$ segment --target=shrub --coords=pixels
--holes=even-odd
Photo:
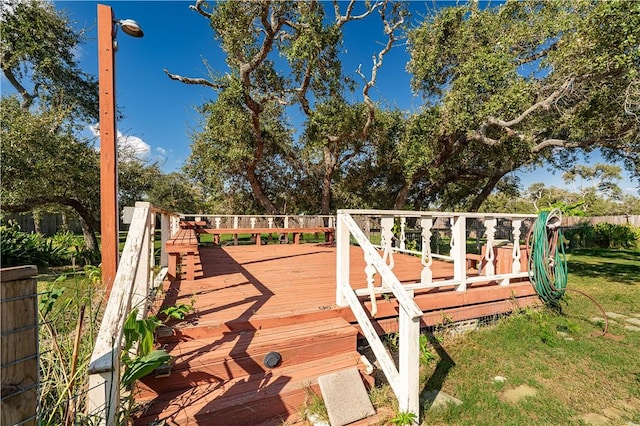
[[[586,223],[582,223],[573,228],[565,230],[564,235],[570,242],[570,248],[583,247],[588,248],[592,247],[611,248],[640,248],[640,228],[636,228],[628,224],[619,224],[601,223],[594,225]]]
[[[59,266],[70,265],[72,257],[76,255],[76,251],[81,252],[85,249],[77,249],[80,246],[84,247],[84,242],[78,240],[81,238],[70,233],[57,234],[51,238],[47,238],[40,234],[31,234],[22,232],[20,228],[16,223],[9,226],[0,226],[0,237],[1,263],[2,267],[6,267],[32,264],[41,267]]]
[[[636,248],[640,246],[640,229],[635,228],[628,224],[621,225],[606,223],[600,223],[595,226],[595,233],[594,240],[599,247],[608,248]]]

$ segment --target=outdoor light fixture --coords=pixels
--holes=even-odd
[[[130,36],[138,38],[143,37],[144,35],[143,31],[140,26],[135,20],[129,19],[125,19],[123,20],[116,20],[116,24],[120,25],[124,33]]]
[[[110,6],[98,4],[98,61],[99,71],[98,75],[100,104],[100,167],[101,237],[102,275],[106,288],[106,296],[108,297],[116,275],[119,258],[119,211],[117,199],[118,189],[116,109],[115,90],[115,73],[114,54],[117,49],[116,36],[119,25],[125,34],[138,38],[143,37],[144,33],[138,23],[132,19],[116,20]]]

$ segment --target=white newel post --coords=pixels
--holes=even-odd
[[[400,411],[409,412],[416,414],[416,420],[415,424],[418,424],[420,412],[419,395],[419,357],[420,317],[414,318],[406,311],[404,306],[400,306],[399,315],[399,373],[401,393],[398,397],[399,407]]]
[[[452,231],[451,251],[451,255],[454,259],[454,280],[461,282],[457,288],[457,291],[466,291],[466,218],[463,216],[454,216],[452,219],[451,233]]]
[[[149,212],[150,204],[145,202],[136,202],[136,209],[143,208],[147,209],[147,215],[146,224],[142,238],[140,250],[140,258],[135,272],[131,300],[131,309],[138,308],[137,320],[146,318],[146,314],[148,306],[147,299],[149,293],[150,283],[149,279],[151,271],[149,254],[151,245],[150,237],[151,217],[154,215]]]
[[[338,212],[336,220],[336,273],[336,304],[339,306],[348,306],[348,302],[343,293],[343,286],[346,286],[350,287],[349,275],[350,261],[349,231],[344,221],[345,214]]]

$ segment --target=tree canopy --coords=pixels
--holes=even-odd
[[[413,87],[427,100],[424,108],[412,121],[427,121],[428,138],[407,140],[404,149],[420,152],[408,159],[405,169],[406,183],[414,188],[413,199],[438,200],[449,205],[459,204],[472,210],[476,210],[504,175],[514,170],[546,162],[565,168],[573,162],[577,153],[599,149],[608,160],[622,159],[637,177],[640,147],[638,110],[640,77],[640,3],[623,1],[596,2],[576,0],[572,1],[509,1],[502,5],[480,9],[477,2],[439,9],[409,34],[411,58],[407,68],[413,73]]]
[[[406,10],[397,2],[348,3],[219,1],[208,5],[200,0],[192,8],[207,18],[227,57],[229,72],[222,76],[212,69],[209,77],[184,77],[165,70],[171,79],[208,86],[216,91],[215,99],[202,107],[203,130],[194,134],[194,146],[185,171],[222,199],[237,197],[244,209],[274,213],[288,207],[326,213],[331,209],[350,206],[477,209],[499,185],[517,185],[517,181],[505,179],[512,171],[548,164],[567,171],[578,155],[598,149],[608,160],[620,160],[638,177],[640,113],[640,3],[623,1],[511,1],[482,9],[477,2],[439,7],[406,33],[411,58],[406,68],[413,74],[412,89],[423,96],[424,106],[414,114],[382,108],[368,96],[386,54],[405,30]],[[380,19],[380,35],[386,39],[368,72],[344,73],[338,56],[342,48],[343,26],[354,20],[373,19]],[[306,118],[298,132],[293,128],[286,111],[296,105]],[[348,93],[356,93],[360,88],[361,102],[346,102]]]

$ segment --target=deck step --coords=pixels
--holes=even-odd
[[[202,385],[219,383],[238,377],[254,374],[263,374],[268,368],[263,365],[264,357],[269,353],[275,351],[281,355],[282,361],[276,369],[303,363],[354,350],[357,344],[357,329],[342,318],[332,318],[326,320],[248,332],[228,333],[208,339],[198,339],[168,343],[165,348],[175,360],[170,377],[156,378],[148,375],[137,383],[137,399],[151,399],[162,393]]]
[[[356,350],[325,358],[294,365],[278,367],[259,374],[236,378],[225,382],[211,383],[186,389],[163,393],[148,403],[145,411],[139,414],[135,420],[135,425],[146,425],[164,420],[168,424],[193,425],[242,425],[259,424],[274,419],[285,419],[297,412],[308,396],[309,389],[319,394],[317,378],[322,375],[347,369],[356,366],[363,372],[365,366],[360,363],[360,355]],[[370,386],[373,380],[368,376],[362,376]]]

